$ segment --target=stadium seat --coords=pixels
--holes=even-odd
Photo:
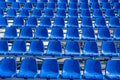
[[[32,39],[33,37],[33,33],[31,28],[29,27],[23,27],[20,32],[20,34],[19,38],[24,39]]]
[[[77,5],[78,1],[79,0],[70,0],[71,3],[76,3]]]
[[[26,41],[22,40],[14,40],[14,42],[13,42],[11,51],[7,54],[12,55],[16,55],[14,56],[20,55],[24,55],[26,52]]]
[[[62,28],[52,28],[52,30],[50,38],[52,39],[56,39],[60,40],[64,39],[63,31]]]
[[[37,0],[31,0],[28,2],[36,4],[37,2]]]
[[[67,56],[80,56],[80,46],[78,42],[74,41],[67,41],[66,43],[64,55]],[[71,76],[71,78],[72,78],[72,77]]]
[[[7,12],[7,13],[6,17],[11,18],[12,18],[16,17],[17,13],[16,15],[16,10],[14,9],[9,9]]]
[[[91,18],[84,17],[83,19],[82,17],[81,26],[82,28],[87,27],[92,27],[92,22]]]
[[[101,4],[106,3],[108,3],[108,0],[100,0],[100,2]]]
[[[0,9],[6,10],[4,9],[7,9],[7,5],[6,2],[0,2],[0,6],[1,4]]]
[[[101,40],[111,40],[111,37],[110,32],[108,28],[99,28],[98,31],[98,39]]]
[[[34,9],[32,12],[32,17],[40,18],[42,15],[42,14],[41,10],[37,9]]]
[[[83,3],[88,3],[88,0],[80,0],[80,4]]]
[[[57,0],[50,0],[50,3],[57,3],[59,1]]]
[[[48,44],[47,53],[46,51],[46,56],[61,56],[62,54],[62,46],[60,41],[54,40],[50,40]]]
[[[88,79],[93,80],[104,80],[103,77],[101,66],[101,64],[99,60],[86,60],[84,67],[84,76],[85,80],[90,80]],[[96,66],[97,66],[97,67],[96,68]]]
[[[0,17],[3,17],[4,16],[4,12],[3,9],[0,9]]]
[[[78,19],[74,17],[69,17],[68,20],[68,25],[67,26],[75,27],[79,27],[78,23]]]
[[[20,10],[19,18],[20,17],[26,18],[29,17],[29,11],[27,9],[24,9]]]
[[[115,17],[115,15],[114,10],[110,9],[107,9],[105,13],[105,17],[110,18],[111,17]]]
[[[74,3],[70,2],[69,5],[69,9],[76,10],[78,9],[76,8],[78,8],[76,3]]]
[[[95,27],[99,28],[107,26],[106,25],[106,23],[105,18],[101,17],[97,17],[95,20]]]
[[[81,10],[85,9],[89,9],[88,3],[82,3],[81,2],[80,7]]]
[[[67,4],[68,2],[68,0],[60,0],[60,3],[63,3]]]
[[[17,2],[12,2],[11,9],[19,10],[20,8],[20,4]]]
[[[114,28],[114,31],[113,36],[114,40],[120,40],[120,28]]]
[[[78,11],[76,10],[70,9],[68,12],[68,17],[74,17],[78,18]]]
[[[119,3],[119,0],[110,0],[110,3],[113,4],[115,3]]]
[[[81,79],[82,77],[80,72],[81,70],[80,69],[80,65],[78,60],[71,59],[67,59],[64,61],[62,73],[62,78],[69,79]]]
[[[77,28],[67,28],[67,30],[66,39],[71,40],[79,40],[80,38],[79,37],[79,33]]]
[[[99,3],[91,3],[91,9],[94,9],[92,10],[96,9],[100,9]]]
[[[114,27],[112,28],[120,27],[119,18],[113,17],[109,19],[109,27]]]
[[[18,2],[23,4],[27,2],[26,0],[18,0]]]
[[[24,19],[21,17],[15,17],[13,22],[13,26],[16,27],[20,27],[24,26]]]
[[[40,22],[40,26],[47,27],[51,27],[51,22],[50,18],[46,17],[42,17]]]
[[[106,64],[106,68],[105,72],[106,70],[105,74],[107,79],[110,80],[119,80],[120,78],[120,72],[119,65],[120,67],[119,63],[120,65],[120,60],[108,60]]]
[[[17,32],[16,28],[11,26],[11,27],[6,28],[4,34],[4,38],[7,39],[16,39],[17,37]]]
[[[67,8],[65,3],[62,3],[61,0],[58,4],[58,9],[61,9],[66,10],[66,8]]]
[[[120,3],[114,3],[113,6],[114,11],[115,10],[119,10],[120,6]]]
[[[82,9],[81,12],[80,17],[84,18],[85,17],[90,17],[90,13],[89,9]]]
[[[32,9],[32,3],[25,3],[23,9],[30,10]]]
[[[5,18],[7,17],[0,17],[0,27],[7,27],[8,23],[7,19]]]
[[[58,63],[56,59],[44,59],[42,63],[42,67],[40,73],[40,78],[52,79],[56,79],[59,78],[59,67]],[[51,67],[51,65],[53,66],[55,67]]]
[[[42,41],[40,40],[32,40],[31,42],[29,51],[27,55],[38,56],[42,56],[44,53],[44,46]]]
[[[101,10],[99,9],[94,9],[93,12],[93,17],[96,17],[94,18],[98,17],[102,17],[103,15]]]
[[[40,28],[39,26],[36,30],[36,35],[35,36],[36,38],[45,40],[48,39],[48,33],[47,28],[43,27],[42,29],[42,25]]]
[[[37,23],[37,18],[35,17],[29,17],[27,22],[26,26],[33,27],[37,27],[38,21]]]
[[[40,0],[40,2],[46,4],[48,1],[49,0]]]
[[[116,48],[114,43],[112,42],[103,42],[102,45],[101,50],[102,48],[101,52],[102,50],[101,56],[108,57],[115,57],[119,56],[119,53],[116,52]]]
[[[54,26],[61,26],[63,28],[65,25],[64,18],[60,17],[56,17],[54,21]]]
[[[58,9],[56,13],[56,17],[61,17],[65,18],[66,17],[66,13],[64,9]]]
[[[8,53],[8,44],[7,40],[0,40],[0,47],[1,45],[0,50],[0,55],[4,55]]]
[[[55,3],[51,2],[53,3],[50,2],[48,3],[47,4],[47,9],[55,10],[56,6]]]
[[[90,0],[90,3],[98,3],[98,0]]]
[[[84,43],[83,52],[82,56],[91,57],[98,57],[99,56],[97,44],[96,42],[86,42]]]
[[[102,6],[102,10],[112,9],[111,8],[111,7],[110,3],[103,3]]]
[[[82,39],[85,40],[95,40],[95,34],[93,28],[82,28]]]
[[[43,10],[44,8],[44,3],[39,2],[41,3],[36,3],[36,9]]]
[[[45,17],[51,18],[55,16],[54,15],[53,10],[49,9],[46,9],[44,14],[44,18]]]
[[[17,75],[18,78],[36,78],[38,74],[37,75],[38,70],[37,72],[38,68],[38,65],[35,59],[31,58],[26,58],[24,59],[23,59],[21,64],[19,73]],[[31,66],[31,64],[32,64],[32,65]]]
[[[17,65],[15,59],[11,58],[4,58],[1,60],[0,69],[0,77],[3,78],[14,78],[16,74],[17,66],[16,68]]]
[[[16,2],[16,0],[7,0],[7,4],[8,3]]]

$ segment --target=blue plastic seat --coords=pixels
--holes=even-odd
[[[59,2],[58,5],[58,9],[61,9],[66,10],[67,6],[66,8],[66,3]]]
[[[1,60],[0,69],[0,77],[3,78],[11,78],[15,77],[17,68],[16,66],[16,62],[15,59],[11,58],[5,58]]]
[[[52,18],[54,15],[53,10],[49,9],[46,9],[44,15],[44,17],[47,17]]]
[[[106,28],[99,28],[98,31],[98,39],[101,40],[111,40],[110,32],[108,28],[104,27]]]
[[[99,3],[91,3],[91,9],[100,9]]]
[[[47,28],[43,27],[42,29],[42,25],[40,28],[39,26],[36,30],[36,34],[35,37],[39,39],[48,39],[48,33]]]
[[[119,3],[119,0],[110,0],[110,3],[113,4],[115,3]]]
[[[64,39],[64,36],[62,28],[52,28],[52,30],[50,38],[52,39],[56,39],[60,40]]]
[[[37,9],[34,9],[32,13],[32,17],[40,18],[42,15],[42,14],[41,10]]]
[[[88,3],[88,0],[80,0],[80,3]]]
[[[79,37],[79,33],[77,28],[67,28],[67,29],[66,39],[75,40],[79,40],[80,38]]]
[[[59,1],[57,0],[50,0],[50,3],[57,3]]]
[[[68,0],[60,0],[60,3],[63,3],[67,4],[68,2]]]
[[[4,9],[7,9],[7,5],[6,2],[0,2],[0,6],[1,4],[0,9],[6,10]]]
[[[84,17],[83,19],[82,17],[81,26],[82,28],[87,27],[92,27],[92,22],[91,18]]]
[[[44,53],[44,46],[42,41],[40,40],[32,40],[31,42],[29,51],[27,55],[38,56],[42,56]]]
[[[36,3],[36,9],[43,10],[44,8],[44,3]]]
[[[101,17],[97,17],[95,20],[95,27],[99,28],[100,27],[105,27],[106,25],[106,23],[105,18]]]
[[[90,0],[90,3],[98,3],[98,0]]]
[[[16,27],[20,27],[24,26],[24,19],[21,17],[15,17],[13,22],[13,26]]]
[[[120,78],[120,69],[119,68],[120,64],[120,60],[108,60],[106,64],[106,66],[105,75],[108,80],[119,80]]]
[[[90,17],[90,13],[89,9],[82,9],[81,12],[80,17],[84,18],[85,17]]]
[[[23,27],[21,30],[19,38],[24,39],[32,39],[33,37],[33,33],[31,28],[29,27]]]
[[[4,12],[3,9],[0,9],[0,17],[3,17],[4,16]]]
[[[30,0],[30,3],[32,3],[36,4],[37,2],[37,0]]]
[[[101,4],[106,3],[108,3],[108,0],[100,0],[100,2]]]
[[[76,3],[74,3],[70,2],[69,5],[69,9],[77,10],[77,6],[78,7]]]
[[[119,55],[120,54],[116,52],[116,48],[114,42],[103,42],[102,45],[101,49],[102,53],[101,51],[101,56],[108,57],[118,57]]]
[[[16,2],[16,0],[7,0],[7,4],[8,3]]]
[[[78,42],[74,41],[67,41],[65,49],[65,51],[64,55],[67,56],[80,56],[80,46]],[[71,78],[72,78],[72,77],[71,76]]]
[[[70,0],[70,3],[76,3],[77,5],[78,1],[79,0]]]
[[[78,60],[71,59],[67,59],[64,61],[62,73],[62,78],[69,79],[81,79],[82,77],[80,71],[81,71],[80,66],[80,64]]]
[[[68,13],[68,17],[74,17],[78,18],[78,11],[76,10],[70,9]]]
[[[55,3],[53,3],[49,2],[48,4],[47,2],[47,9],[49,9],[54,10],[56,6]]]
[[[17,77],[24,78],[36,78],[38,74],[37,75],[38,70],[37,72],[38,69],[38,65],[36,60],[32,58],[27,58],[23,59],[21,64],[19,74],[18,72]],[[32,64],[32,65],[31,66],[31,64]]]
[[[6,27],[8,24],[6,17],[0,17],[0,27]]]
[[[26,18],[29,17],[29,11],[27,9],[24,9],[20,10],[19,18],[20,17]]]
[[[8,44],[7,40],[0,40],[0,47],[1,45],[0,50],[0,55],[4,55],[8,53]]]
[[[113,17],[114,18],[110,18],[109,21],[109,27],[120,27],[120,25],[119,18]]]
[[[19,10],[20,8],[20,4],[17,2],[12,2],[11,9]]]
[[[114,10],[110,9],[107,9],[105,13],[105,17],[110,18],[111,17],[115,17],[115,15]]]
[[[16,15],[16,10],[14,9],[9,9],[7,12],[7,13],[6,17],[11,18],[12,18],[16,17],[17,13]]]
[[[103,76],[101,66],[101,64],[99,60],[86,60],[84,67],[84,76],[85,80],[103,80]],[[97,66],[97,67],[96,68],[96,66]]]
[[[81,55],[88,57],[95,57],[99,56],[98,51],[97,43],[95,42],[85,42],[84,45],[83,50],[83,54]]]
[[[94,9],[93,12],[93,17],[96,17],[94,18],[98,17],[102,17],[103,15],[102,16],[102,11],[99,9]]]
[[[25,3],[23,9],[31,10],[32,8],[32,3]]]
[[[61,56],[62,54],[62,46],[60,41],[54,40],[50,40],[48,44],[48,46],[46,54],[48,56]]]
[[[113,6],[114,11],[115,10],[119,10],[120,6],[120,3],[114,3]]]
[[[12,27],[9,27],[5,29],[4,38],[7,39],[16,39],[17,37],[17,32],[16,28],[11,26]]]
[[[16,55],[14,56],[19,55],[24,55],[26,51],[26,42],[23,40],[15,40],[12,45],[12,48],[10,52],[8,53],[11,55]]]
[[[78,23],[78,19],[74,17],[69,17],[68,20],[68,25],[67,26],[75,27],[79,27]]]
[[[81,3],[80,6],[81,11],[83,9],[89,9],[88,3]]]
[[[26,0],[18,0],[18,2],[23,4],[27,2]]]
[[[26,26],[33,27],[37,27],[38,22],[37,24],[37,18],[35,17],[29,17],[27,22]]]
[[[45,3],[45,4],[49,1],[47,0],[40,0],[40,3]]]
[[[49,17],[42,17],[40,22],[40,26],[51,27],[51,21]]]
[[[56,13],[56,17],[61,17],[65,18],[66,17],[66,13],[64,9],[58,9]]]
[[[56,17],[54,21],[54,26],[59,26],[64,27],[65,25],[64,18],[60,17]]]
[[[83,28],[82,31],[82,39],[85,40],[95,40],[95,34],[93,28]]]
[[[42,63],[42,67],[40,73],[40,78],[51,79],[55,79],[59,78],[59,67],[58,63],[56,59],[44,59]],[[53,67],[51,67],[52,64]]]
[[[111,7],[110,3],[103,3],[102,6],[103,11],[104,10],[111,9]]]
[[[120,40],[120,28],[114,28],[113,38],[116,40]]]

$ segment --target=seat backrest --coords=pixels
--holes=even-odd
[[[54,21],[54,26],[64,26],[65,25],[64,18],[60,17],[56,17]]]
[[[82,31],[82,36],[95,37],[94,31],[93,28],[83,28]]]
[[[33,17],[29,17],[27,23],[27,25],[32,26],[33,25],[37,25],[37,18]]]
[[[99,28],[98,31],[98,36],[102,37],[107,36],[105,37],[110,37],[110,33],[108,28]]]
[[[78,28],[78,22],[77,18],[73,17],[69,17],[71,18],[68,18],[68,26],[77,26]]]
[[[46,17],[44,17],[41,19],[40,26],[47,26],[45,25],[50,26],[51,26],[51,22],[50,18]]]
[[[67,36],[75,37],[79,37],[79,33],[77,28],[68,28],[67,31]]]
[[[40,36],[43,37],[41,36],[45,37],[48,37],[48,32],[47,28],[43,27],[43,29],[41,25],[40,27],[36,29],[36,37]]]
[[[1,48],[0,46],[0,52],[7,52],[8,50],[8,42],[5,40],[0,40],[0,44]]]
[[[20,33],[20,37],[23,36],[27,36],[32,37],[33,35],[32,29],[29,27],[23,27]]]
[[[13,25],[22,25],[20,26],[24,25],[24,21],[22,17],[15,17],[14,20]]]

